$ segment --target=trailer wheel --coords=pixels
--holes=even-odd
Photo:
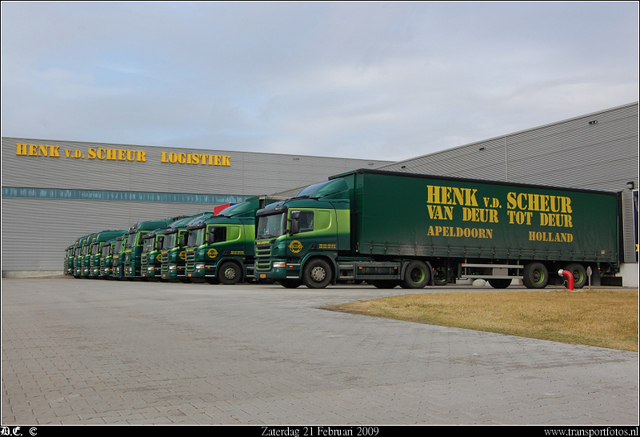
[[[448,273],[448,269],[445,267],[439,266],[441,267],[435,267],[433,270],[433,285],[439,286],[443,286],[447,284],[449,282]]]
[[[510,279],[489,279],[488,281],[491,286],[492,287],[496,289],[502,289],[506,288],[510,285],[511,285],[512,280]]]
[[[544,264],[537,262],[526,264],[523,270],[523,284],[528,288],[538,289],[545,288],[548,282],[548,271]]]
[[[571,263],[564,268],[568,271],[573,275],[574,283],[574,288],[577,289],[583,288],[586,283],[588,279],[585,267],[581,264],[577,263]]]
[[[402,288],[418,289],[426,286],[430,279],[430,274],[429,269],[425,263],[421,261],[414,260],[409,262],[405,270],[404,276],[401,283]]]
[[[332,281],[332,270],[330,265],[323,259],[317,258],[309,261],[305,264],[303,276],[303,283],[309,288],[324,288]]]
[[[226,285],[232,285],[238,283],[242,278],[242,271],[240,267],[236,263],[232,262],[224,262],[221,267],[218,276],[220,283]]]

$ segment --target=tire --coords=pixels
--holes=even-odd
[[[305,265],[303,275],[303,284],[309,288],[319,289],[320,288],[324,288],[331,283],[333,275],[332,269],[328,262],[322,259],[318,258],[308,261]]]
[[[226,262],[221,265],[218,275],[218,278],[221,284],[228,285],[232,285],[237,283],[241,281],[242,277],[242,271],[240,267],[236,263],[232,262]]]
[[[445,267],[437,267],[433,269],[433,285],[438,286],[443,286],[447,284],[449,282],[447,268]]]
[[[489,279],[488,281],[491,286],[496,289],[502,289],[506,288],[510,285],[511,285],[512,280],[510,279]]]
[[[536,289],[540,289],[545,288],[548,282],[549,276],[547,268],[541,263],[537,262],[533,262],[526,265],[523,270],[523,283],[527,288]]]
[[[409,262],[405,269],[401,284],[402,288],[413,289],[417,289],[424,288],[428,283],[430,279],[430,273],[429,269],[425,263],[421,261],[414,260]]]
[[[374,286],[375,288],[384,289],[390,289],[395,288],[398,284],[399,286],[399,282],[394,280],[368,280],[367,282]]]
[[[585,267],[581,264],[577,263],[572,263],[568,265],[563,269],[569,271],[573,275],[574,283],[574,288],[579,289],[584,287],[588,280],[588,279]]]
[[[298,287],[302,284],[300,283],[302,282],[294,280],[280,279],[282,280],[278,280],[278,283],[285,288],[293,289]]]

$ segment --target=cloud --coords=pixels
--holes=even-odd
[[[199,147],[280,153],[301,153],[331,156],[400,160],[636,101],[638,92],[638,7],[636,3],[349,3],[140,2],[106,3],[6,3],[2,4],[2,135],[99,142]]]

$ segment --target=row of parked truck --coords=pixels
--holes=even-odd
[[[307,187],[291,198],[255,197],[221,211],[138,223],[127,230],[104,231],[84,236],[67,248],[64,273],[78,277],[142,279],[233,284],[242,281],[278,282],[285,287],[321,288],[342,282],[366,282],[380,288],[394,287],[421,288],[427,285],[443,285],[461,279],[486,279],[494,288],[505,288],[518,279],[528,288],[541,288],[563,280],[562,271],[571,273],[576,289],[591,281],[597,286],[602,278],[613,277],[619,270],[620,194],[616,193],[391,172],[362,169],[330,177],[328,181]]]

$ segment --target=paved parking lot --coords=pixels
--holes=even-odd
[[[488,333],[352,315],[318,309],[322,306],[409,292],[401,289],[380,290],[367,286],[335,287],[322,290],[292,289],[263,285],[214,286],[206,284],[123,282],[58,277],[46,279],[2,279],[2,425],[85,424],[335,424],[519,424],[560,425],[638,425],[638,353],[571,345]],[[459,288],[426,288],[425,292],[459,292]]]

